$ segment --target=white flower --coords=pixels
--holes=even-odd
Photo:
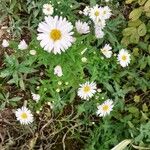
[[[90,9],[89,16],[94,22],[96,21],[97,22],[101,17],[101,10],[102,8],[97,5],[94,6],[94,7]]]
[[[99,39],[104,37],[104,33],[100,27],[99,26],[95,26],[95,35],[97,39]]]
[[[57,65],[54,69],[54,75],[58,75],[56,76],[61,77],[63,74],[61,66]]]
[[[40,44],[43,49],[44,47],[44,50],[50,53],[51,52],[53,52],[55,54],[61,54],[61,51],[64,52],[71,46],[74,41],[74,38],[72,37],[73,33],[72,31],[73,27],[71,23],[66,20],[66,18],[64,18],[56,16],[55,17],[47,16],[49,17],[45,17],[45,21],[40,23],[38,27],[38,32],[41,32],[38,35],[37,39],[41,41]]]
[[[101,14],[102,12],[102,19],[109,19],[110,18],[112,14],[110,8],[108,6],[104,6],[106,7],[103,7]]]
[[[40,95],[39,94],[31,93],[33,100],[35,100],[37,103],[40,99]]]
[[[9,46],[9,42],[5,39],[3,39],[2,44],[3,47],[5,48]]]
[[[105,2],[109,2],[111,0],[105,0]]]
[[[36,50],[31,50],[29,51],[30,55],[34,55],[32,56],[36,55]]]
[[[52,15],[54,11],[54,9],[52,5],[50,4],[44,4],[43,7],[43,13],[46,15]]]
[[[86,34],[90,32],[89,25],[85,22],[81,22],[79,19],[75,24],[76,29],[79,34]]]
[[[87,58],[86,57],[82,57],[81,60],[84,64],[85,63],[87,62]]]
[[[90,11],[90,7],[88,6],[86,6],[83,11],[83,14],[86,16],[88,16]]]
[[[30,110],[27,108],[23,106],[23,107],[16,110],[15,113],[17,120],[21,122],[20,123],[25,125],[29,124],[33,122],[33,116]]]
[[[128,63],[129,65],[131,58],[130,60],[130,55],[127,50],[123,49],[121,49],[118,55],[118,60],[121,66],[124,67],[128,66]]]
[[[102,29],[106,26],[106,21],[104,19],[100,19],[96,22],[97,21],[93,22],[96,24],[94,25]]]
[[[20,42],[18,46],[18,49],[23,50],[27,49],[28,47],[27,42],[26,44],[25,40],[24,40],[20,41]]]
[[[83,99],[86,100],[87,100],[92,97],[93,97],[93,96],[96,92],[96,83],[93,82],[89,83],[91,82],[87,82],[83,84],[80,84],[80,88],[78,90],[78,96]]]
[[[101,50],[101,51],[105,56],[106,58],[110,58],[112,55],[112,50],[111,52],[112,48],[109,44],[105,44],[105,45]]]
[[[103,117],[109,114],[110,114],[110,113],[113,109],[113,105],[114,107],[113,102],[111,99],[106,100],[103,104],[102,104],[97,107],[98,109],[96,113],[98,116],[103,116]]]

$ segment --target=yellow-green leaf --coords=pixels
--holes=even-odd
[[[149,0],[145,3],[144,7],[144,11],[149,12],[150,12],[150,0]]]
[[[138,0],[139,5],[143,5],[146,1],[147,0]]]
[[[150,12],[147,12],[146,15],[148,17],[150,17]]]
[[[144,112],[148,112],[148,107],[145,102],[142,106],[142,108]]]
[[[137,27],[141,25],[142,23],[142,21],[138,19],[138,20],[133,21],[131,20],[128,22],[128,26],[131,27]]]
[[[142,24],[138,27],[138,35],[140,36],[144,36],[146,33],[147,32],[146,25],[144,23]]]
[[[125,2],[126,4],[130,4],[136,0],[126,0]]]
[[[139,35],[137,33],[133,33],[130,37],[130,43],[132,43],[137,44],[139,41]]]
[[[136,28],[134,27],[129,27],[127,28],[126,28],[122,31],[123,35],[124,36],[128,36],[136,32]]]
[[[131,19],[133,21],[137,20],[137,18],[138,20],[142,13],[142,8],[137,8],[133,10],[129,15],[129,19]]]
[[[136,95],[134,96],[134,100],[136,103],[140,102],[140,96]]]
[[[129,39],[129,38],[130,37],[126,36],[122,38],[121,43],[123,46],[128,46],[130,44]]]

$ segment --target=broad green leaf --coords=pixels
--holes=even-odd
[[[149,12],[150,14],[150,0],[149,0],[145,3],[144,7],[144,11]]]
[[[130,4],[135,1],[137,0],[126,0],[125,2],[126,4]]]
[[[122,33],[123,33],[123,36],[128,36],[136,32],[136,28],[134,27],[127,27],[129,28],[125,28]]]
[[[146,33],[147,32],[146,25],[144,23],[142,24],[138,27],[138,32],[139,36],[144,36]]]
[[[143,5],[147,0],[138,0],[139,5]]]
[[[140,38],[138,34],[137,33],[133,33],[130,37],[130,43],[138,44],[137,43],[139,42],[139,38]]]
[[[137,18],[138,20],[142,13],[142,8],[137,8],[133,10],[129,15],[129,19],[131,19],[133,21],[137,20]]]
[[[138,19],[138,20],[133,21],[131,20],[128,22],[128,26],[131,27],[137,27],[142,24],[142,21]]]

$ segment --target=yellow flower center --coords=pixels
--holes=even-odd
[[[124,54],[122,57],[123,62],[124,60],[125,62],[127,58]]]
[[[27,119],[27,117],[28,117],[26,113],[25,112],[21,114],[21,118],[23,119]]]
[[[83,91],[87,93],[88,92],[90,91],[90,85],[89,87],[88,85],[84,87]]]
[[[108,105],[104,105],[103,107],[103,111],[107,111],[109,109]]]
[[[99,16],[99,11],[95,11],[95,13],[94,13],[96,17]]]
[[[55,41],[60,40],[62,36],[61,31],[57,29],[53,29],[50,33],[50,38],[54,40],[52,41]]]

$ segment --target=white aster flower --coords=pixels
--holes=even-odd
[[[52,5],[50,4],[44,4],[43,7],[43,13],[46,15],[52,15],[54,11],[54,9]]]
[[[104,37],[104,33],[101,28],[102,27],[96,26],[95,27],[95,35],[97,39],[103,38]]]
[[[27,49],[28,47],[27,42],[26,44],[25,40],[24,40],[20,41],[20,42],[18,46],[18,49],[23,50]]]
[[[71,23],[66,20],[66,18],[64,18],[56,16],[55,17],[47,16],[49,17],[45,17],[45,21],[40,23],[38,27],[38,32],[41,32],[38,35],[37,39],[41,41],[40,44],[43,49],[44,47],[44,50],[50,53],[51,52],[53,52],[55,54],[61,54],[61,52],[65,52],[72,44],[74,42],[74,38],[72,37],[73,33],[72,31],[73,27]]]
[[[118,60],[121,66],[124,67],[128,66],[128,63],[129,65],[131,58],[130,60],[130,55],[127,50],[123,49],[121,49],[118,55]]]
[[[112,15],[111,10],[108,6],[104,6],[106,7],[103,7],[101,14],[102,12],[102,19],[109,19],[111,16]]]
[[[109,99],[107,100],[102,104],[97,107],[98,109],[96,113],[98,116],[103,117],[109,114],[110,114],[110,113],[113,109],[113,105],[114,107],[113,102],[111,99]]]
[[[95,26],[97,26],[102,29],[106,26],[106,21],[103,19],[99,19],[99,20],[94,22]]]
[[[39,94],[31,93],[33,100],[35,100],[37,103],[40,99],[40,95]]]
[[[36,50],[31,50],[29,51],[30,55],[34,55],[32,56],[36,55]]]
[[[88,6],[86,6],[83,11],[83,14],[86,16],[88,16],[90,11],[90,7]]]
[[[30,110],[27,108],[23,106],[23,107],[16,110],[15,113],[17,120],[21,122],[20,123],[25,125],[29,124],[33,122],[33,116]]]
[[[90,32],[89,25],[85,22],[81,22],[79,19],[75,24],[76,29],[79,34],[86,34]]]
[[[54,75],[58,75],[56,76],[61,77],[63,74],[61,66],[57,65],[54,69]]]
[[[5,48],[9,46],[9,42],[5,39],[3,39],[2,44],[3,47]]]
[[[93,97],[93,96],[96,92],[96,83],[93,82],[89,83],[91,82],[87,82],[83,84],[80,84],[80,88],[78,90],[78,96],[83,99],[85,100],[89,100],[89,98]]]
[[[100,7],[97,5],[94,6],[94,7],[90,9],[89,16],[94,22],[98,22],[99,19],[101,19],[101,7]]]
[[[101,51],[105,56],[106,58],[110,58],[112,55],[112,50],[111,52],[112,48],[109,44],[105,44],[105,45],[101,50]]]

